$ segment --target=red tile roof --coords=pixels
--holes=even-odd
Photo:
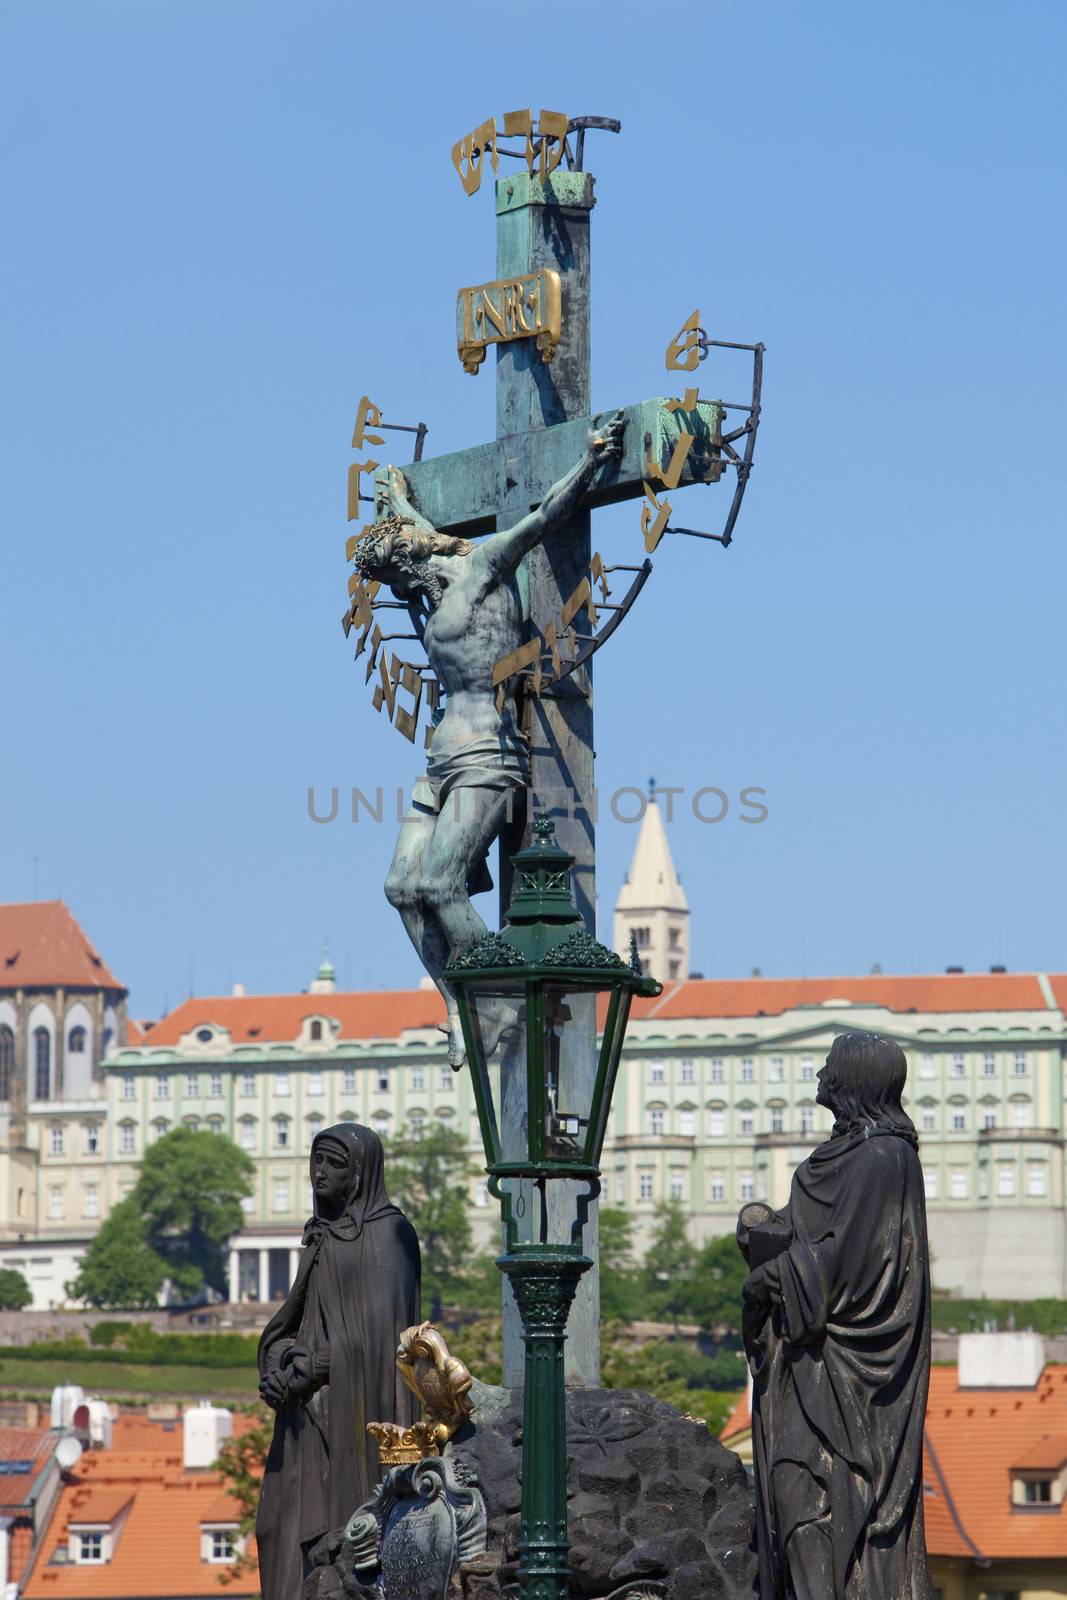
[[[340,1037],[347,1039],[391,1039],[408,1029],[431,1028],[445,1021],[445,1007],[437,990],[417,990],[225,997],[187,1000],[158,1022],[143,1041],[150,1047],[177,1045],[181,1037],[200,1025],[213,1024],[229,1031],[234,1044],[296,1039],[305,1018],[314,1016],[332,1018],[340,1022]]]
[[[101,987],[122,990],[123,986],[109,970],[64,902],[57,900],[0,905],[0,989],[63,987]]]
[[[1030,1449],[1022,1451],[1011,1464],[1014,1468],[1032,1470],[1044,1469],[1056,1472],[1067,1462],[1067,1436],[1059,1435],[1043,1438]]]
[[[752,1422],[749,1394],[747,1390],[738,1397],[718,1435],[719,1439],[724,1443],[751,1430]]]
[[[123,1415],[114,1422],[112,1449],[87,1452],[63,1489],[23,1594],[26,1600],[186,1600],[218,1600],[219,1595],[250,1596],[259,1594],[258,1572],[244,1572],[221,1588],[219,1579],[227,1568],[201,1559],[201,1524],[239,1521],[240,1508],[216,1473],[183,1470],[181,1425],[168,1425]],[[111,1522],[127,1505],[129,1509],[119,1527],[112,1560],[102,1565],[52,1562],[56,1550],[65,1550],[71,1526]],[[253,1418],[234,1416],[235,1434],[254,1424]]]
[[[1035,973],[993,974],[988,973],[788,979],[691,980],[666,986],[662,995],[652,1000],[635,999],[631,1014],[634,1021],[678,1021],[780,1014],[793,1008],[827,1006],[834,1001],[881,1006],[898,1014],[988,1011],[1049,1011],[1048,1003]],[[131,1026],[130,1044],[171,1047],[199,1025],[214,1024],[229,1031],[235,1044],[297,1039],[305,1018],[322,1015],[339,1021],[341,1039],[394,1039],[407,1029],[433,1028],[444,1021],[444,1006],[436,989],[191,998],[138,1037]],[[1051,982],[1067,1005],[1066,975]]]

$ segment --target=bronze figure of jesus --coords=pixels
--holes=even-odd
[[[514,793],[529,784],[529,752],[513,690],[499,699],[492,680],[495,663],[524,643],[524,617],[516,573],[524,556],[574,519],[600,466],[621,456],[624,419],[618,412],[602,428],[593,423],[584,455],[515,526],[473,543],[437,532],[411,505],[404,476],[396,467],[389,467],[388,516],[372,528],[356,548],[355,567],[364,579],[384,582],[397,598],[427,613],[421,639],[445,700],[443,715],[434,731],[425,776],[419,780],[401,829],[385,886],[425,967],[443,995],[448,1013],[449,1061],[461,1066],[464,1056],[457,1006],[441,976],[453,952],[480,938],[487,931],[469,896],[488,885],[485,862],[488,850],[503,828]]]

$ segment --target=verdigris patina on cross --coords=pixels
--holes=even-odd
[[[497,279],[459,292],[457,347],[467,370],[476,373],[489,343],[497,352],[497,438],[490,443],[398,468],[369,460],[352,467],[349,518],[372,498],[376,520],[348,540],[354,565],[346,627],[358,626],[357,655],[369,648],[368,680],[378,672],[375,702],[413,740],[427,671],[431,721],[428,763],[403,824],[385,889],[448,1009],[449,1059],[459,1066],[464,1052],[455,1002],[441,976],[454,952],[487,932],[469,897],[490,886],[486,854],[500,838],[502,863],[519,842],[526,808],[513,803],[526,790],[557,812],[556,839],[573,857],[577,904],[590,931],[595,931],[592,654],[623,615],[652,568],[647,558],[664,535],[670,508],[656,492],[720,479],[723,459],[723,405],[687,388],[684,400],[655,398],[592,418],[589,373],[589,226],[595,180],[581,168],[582,131],[572,157],[566,135],[588,119],[549,121],[551,156],[522,121],[528,114],[510,113],[504,133],[526,131],[528,168],[497,179]],[[595,508],[643,496],[637,561],[608,564],[591,550],[590,517]],[[588,1273],[572,1318],[569,1351],[577,1378],[593,1383],[598,1376],[596,1282]],[[455,163],[469,195],[488,149],[497,168],[495,124],[484,124]],[[596,1065],[593,1005],[568,1030],[568,1048]],[[366,425],[386,423],[365,397],[352,443],[384,443]],[[385,633],[374,615],[384,604],[407,612],[413,633]],[[691,372],[696,362],[694,334],[669,366]],[[427,663],[403,659],[389,645],[415,639]],[[516,1338],[505,1345],[506,1381],[515,1377],[520,1354]],[[612,601],[611,574],[627,572],[627,591]],[[502,1097],[508,1121],[508,1067],[505,1052]],[[373,476],[373,497],[362,494],[361,475]]]

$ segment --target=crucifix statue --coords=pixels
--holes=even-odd
[[[555,141],[527,142],[527,171],[512,171],[496,181],[496,280],[458,293],[457,345],[466,371],[474,374],[496,343],[496,441],[432,459],[420,459],[425,426],[417,428],[416,459],[402,470],[369,460],[350,469],[350,519],[372,498],[376,519],[350,539],[352,614],[365,623],[357,654],[372,631],[372,608],[386,604],[409,612],[415,633],[382,635],[375,627],[368,674],[382,673],[374,704],[390,708],[399,683],[421,695],[423,669],[376,654],[388,638],[418,638],[434,676],[434,713],[426,773],[416,785],[390,867],[386,892],[448,1006],[449,1059],[456,1066],[463,1060],[454,1002],[439,979],[452,954],[485,931],[469,897],[490,886],[485,853],[499,840],[498,888],[507,906],[509,857],[520,847],[534,808],[513,805],[520,793],[554,815],[557,841],[574,859],[575,898],[589,933],[595,933],[592,653],[616,627],[651,570],[648,558],[668,530],[669,511],[653,487],[718,482],[725,462],[738,467],[738,491],[723,534],[696,534],[728,545],[747,474],[759,411],[757,387],[744,424],[724,435],[725,406],[687,387],[684,400],[651,399],[615,412],[600,424],[591,417],[589,355],[591,173],[582,170],[586,128],[619,126],[603,118],[568,119],[547,114]],[[594,1385],[599,1377],[597,1273],[583,1276],[569,1326],[567,1358],[571,1380]],[[607,567],[591,547],[591,510],[641,496],[647,504],[633,531],[635,553]],[[487,153],[498,166],[494,122],[452,153],[466,193],[476,192]],[[571,1048],[596,1071],[596,1019],[592,1005],[570,1027]],[[683,329],[682,358],[667,364],[691,373],[710,344],[694,313]],[[505,1298],[505,1382],[514,1383],[523,1369],[518,1319]],[[383,443],[362,424],[390,427],[364,396],[352,444]],[[623,604],[609,602],[608,573],[636,573]],[[574,618],[594,625],[601,610],[612,617],[597,633],[579,634]],[[529,113],[508,113],[504,132],[529,124]],[[374,475],[374,496],[359,492],[363,472]],[[401,729],[414,739],[415,716],[408,713]],[[666,330],[677,326],[676,314],[663,311]],[[586,1235],[595,1249],[595,1211]],[[745,434],[744,459],[732,449]],[[374,599],[382,584],[394,600]]]

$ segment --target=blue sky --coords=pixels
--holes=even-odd
[[[188,993],[303,988],[328,937],[345,986],[406,985],[419,970],[380,888],[394,841],[389,827],[309,822],[305,791],[411,783],[419,754],[374,714],[341,632],[345,476],[356,401],[366,390],[394,420],[428,420],[431,455],[493,436],[493,361],[472,379],[453,350],[455,288],[493,276],[492,197],[465,198],[448,159],[452,141],[486,117],[525,105],[621,117],[622,136],[589,136],[587,164],[598,176],[593,245],[593,393],[598,408],[664,392],[663,346],[694,305],[717,336],[767,342],[766,409],[752,484],[732,550],[671,540],[633,614],[597,660],[599,786],[765,787],[768,821],[699,825],[684,801],[669,836],[693,906],[693,965],[709,975],[814,973],[1067,965],[1063,936],[1063,310],[1062,81],[1067,14],[1060,4],[721,4],[659,14],[629,0],[539,10],[519,27],[508,8],[366,7],[334,0],[29,0],[0,6],[0,114],[3,142],[3,627],[0,631],[0,899],[30,898],[62,892],[147,1016]],[[601,933],[637,831],[606,818],[600,830]],[[634,506],[596,516],[595,542],[616,560],[637,559]],[[698,487],[677,500],[678,521],[716,527],[728,495]],[[735,390],[741,376],[724,363],[699,369],[704,394]]]

